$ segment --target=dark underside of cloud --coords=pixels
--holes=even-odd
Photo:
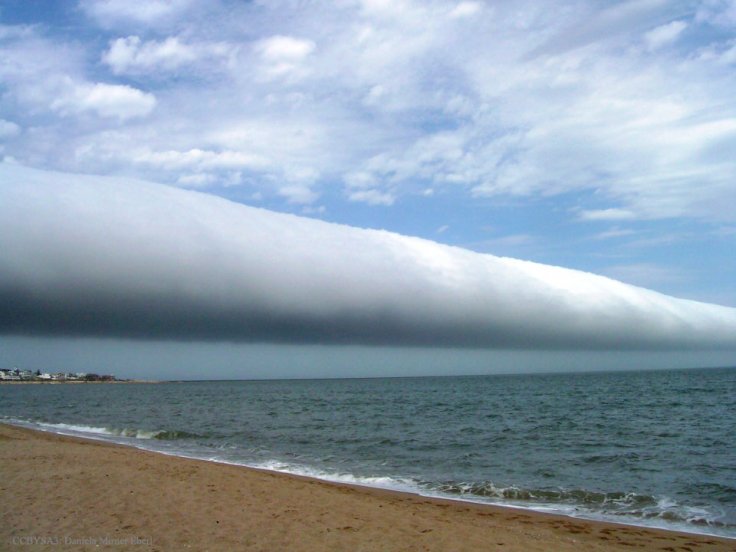
[[[0,333],[27,335],[42,335],[116,337],[163,340],[261,342],[316,343],[491,348],[572,348],[593,349],[610,347],[614,340],[619,346],[638,348],[644,346],[643,342],[626,335],[612,335],[598,336],[582,333],[576,336],[537,327],[526,330],[524,324],[513,327],[502,324],[490,323],[479,327],[448,325],[441,320],[402,320],[387,309],[385,313],[376,312],[364,315],[336,314],[322,317],[305,314],[280,315],[267,312],[243,311],[224,308],[216,309],[173,301],[149,300],[139,297],[132,299],[93,298],[89,301],[73,299],[69,301],[40,299],[11,291],[0,295]]]
[[[676,299],[588,273],[477,253],[382,231],[365,230],[252,208],[207,195],[144,182],[39,171],[0,163],[0,333],[18,335],[86,336],[207,341],[313,343],[536,349],[736,349],[736,309]]]

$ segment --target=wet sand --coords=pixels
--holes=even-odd
[[[39,432],[0,424],[0,550],[184,550],[341,551],[406,550],[594,551],[633,550],[679,552],[736,550],[736,540],[581,520],[521,510],[425,498],[414,495],[325,482],[297,476],[169,456],[106,443]]]

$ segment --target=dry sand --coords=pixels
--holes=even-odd
[[[572,519],[520,510],[430,499],[408,494],[327,483],[318,480],[215,463],[172,457],[120,446],[0,425],[0,550],[51,550],[63,548],[77,550],[239,550],[288,551],[433,550],[568,551],[634,550],[679,552],[736,550],[736,540],[725,539]]]

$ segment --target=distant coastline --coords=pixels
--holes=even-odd
[[[62,381],[29,380],[0,380],[0,385],[6,384],[13,385],[39,385],[80,384],[152,384],[164,383],[162,381],[154,380],[119,379],[115,380],[86,381],[82,380]]]
[[[28,370],[23,370],[16,368],[10,369],[0,369],[0,384],[8,383],[13,384],[63,384],[71,383],[75,384],[84,383],[160,383],[156,381],[125,379],[118,379],[115,375],[78,372],[77,373],[63,372],[57,372],[53,373]]]

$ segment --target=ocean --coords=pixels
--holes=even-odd
[[[178,382],[149,384],[0,385],[0,421],[66,434],[97,438],[164,453],[258,467],[338,481],[412,492],[417,494],[539,510],[578,517],[681,530],[736,538],[736,368],[657,371],[405,378]]]

